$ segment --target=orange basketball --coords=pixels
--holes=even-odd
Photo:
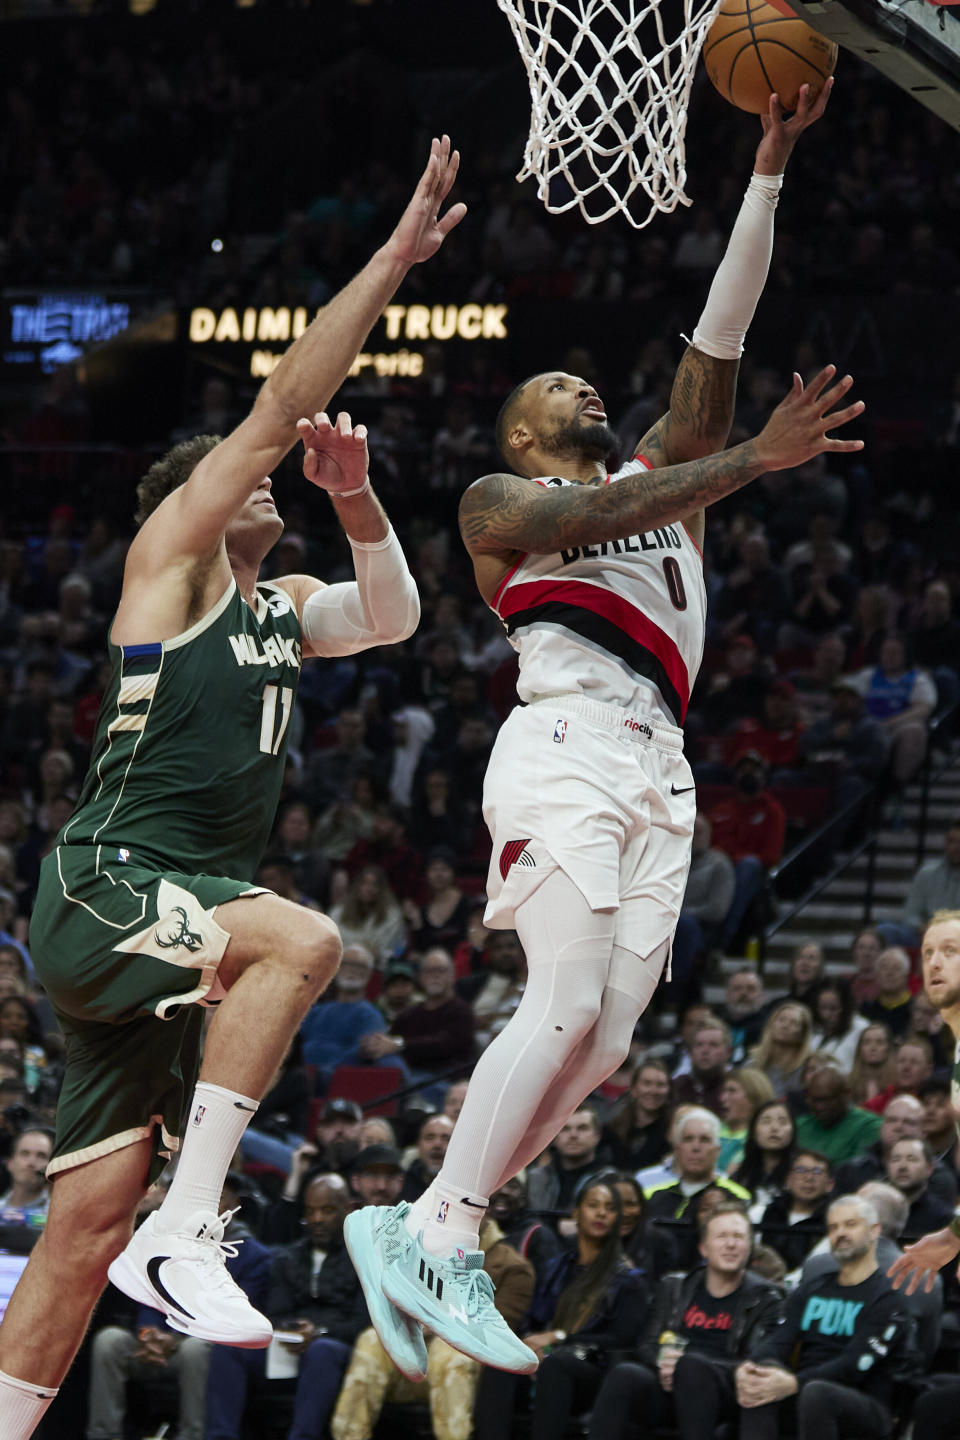
[[[813,99],[836,67],[839,47],[790,13],[784,0],[777,0],[775,5],[762,0],[725,0],[706,38],[702,53],[710,81],[726,99],[739,108],[754,114],[767,113],[770,94],[777,93],[785,110],[795,110],[801,85],[809,82]]]

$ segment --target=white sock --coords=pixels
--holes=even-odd
[[[54,1388],[46,1387],[15,1379],[0,1370],[0,1440],[28,1440],[37,1426],[58,1391]]]
[[[417,1200],[411,1203],[405,1222],[408,1232],[415,1237],[433,1215],[436,1199],[435,1189],[436,1181],[434,1180]]]
[[[172,1184],[159,1210],[157,1223],[162,1230],[168,1232],[176,1229],[198,1211],[219,1213],[222,1187],[231,1162],[245,1130],[258,1108],[258,1101],[211,1083],[200,1081],[195,1090]]]
[[[443,1181],[438,1177],[415,1203],[406,1219],[407,1229],[415,1236],[423,1230],[423,1248],[431,1255],[446,1256],[456,1249],[475,1251],[479,1249],[479,1228],[489,1201],[488,1197],[464,1195],[463,1188]]]

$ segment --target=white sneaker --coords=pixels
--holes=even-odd
[[[165,1232],[158,1226],[160,1212],[155,1210],[138,1229],[122,1253],[109,1266],[108,1277],[117,1288],[140,1303],[162,1311],[172,1329],[196,1338],[243,1348],[263,1348],[271,1342],[273,1325],[251,1305],[226,1268],[225,1258],[237,1256],[236,1245],[223,1241],[225,1227],[236,1211],[229,1211],[219,1217],[213,1212],[197,1212],[175,1231]]]

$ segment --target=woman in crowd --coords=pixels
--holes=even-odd
[[[810,1012],[805,1005],[788,1000],[779,1004],[773,1011],[765,1026],[758,1044],[750,1053],[750,1066],[765,1073],[773,1086],[775,1094],[781,1097],[791,1088],[796,1088],[804,1064],[811,1050],[812,1022]]]
[[[860,1036],[870,1023],[855,1012],[853,996],[845,980],[824,980],[813,1000],[814,1024],[812,1047],[815,1052],[832,1056],[842,1070],[849,1074],[853,1065]]]
[[[676,1267],[677,1254],[675,1245],[667,1232],[660,1227],[648,1226],[646,1222],[647,1203],[643,1188],[634,1176],[626,1171],[615,1171],[600,1177],[611,1182],[619,1194],[623,1217],[620,1236],[622,1248],[631,1264],[649,1278],[656,1281]]]
[[[851,1098],[854,1104],[861,1107],[886,1089],[895,1080],[895,1055],[892,1035],[888,1027],[879,1022],[870,1022],[859,1034],[850,1071]]]
[[[571,1416],[589,1409],[601,1382],[608,1352],[635,1344],[649,1304],[649,1289],[624,1255],[620,1238],[623,1220],[620,1192],[609,1178],[593,1176],[583,1181],[573,1211],[576,1228],[575,1246],[563,1250],[547,1266],[528,1313],[524,1342],[542,1358],[537,1372],[530,1433],[531,1440],[553,1440],[562,1435]],[[487,1368],[482,1373],[474,1415],[474,1440],[502,1440],[509,1430],[518,1390],[529,1385],[521,1376]]]
[[[672,1087],[668,1067],[660,1059],[644,1059],[637,1064],[632,1075],[629,1090],[616,1103],[605,1128],[618,1165],[625,1169],[635,1171],[660,1162],[670,1148],[667,1128],[672,1099]]]
[[[775,1099],[775,1091],[770,1079],[760,1069],[744,1068],[731,1071],[725,1078],[720,1095],[722,1118],[720,1130],[721,1147],[717,1162],[717,1170],[727,1173],[740,1163],[751,1120],[758,1107]]]
[[[744,1146],[743,1160],[731,1174],[733,1180],[750,1190],[753,1198],[749,1210],[751,1221],[758,1223],[766,1207],[785,1187],[795,1151],[795,1124],[789,1108],[783,1101],[775,1099],[759,1106],[753,1115]]]
[[[440,845],[456,850],[464,841],[462,818],[453,797],[450,772],[440,768],[432,768],[424,775],[421,794],[411,813],[409,832],[411,841],[421,853],[428,853]]]
[[[875,973],[875,964],[885,945],[879,932],[872,928],[866,928],[855,937],[851,951],[851,957],[856,968],[855,972],[850,982],[850,987],[856,1007],[875,999],[877,994],[877,987]]]
[[[330,917],[339,927],[344,947],[358,943],[365,945],[375,956],[378,968],[383,968],[393,956],[401,952],[406,945],[407,935],[400,906],[392,892],[382,870],[372,865],[360,869],[349,886],[344,901],[331,907]]]
[[[43,1033],[34,1008],[23,995],[11,995],[0,1001],[0,1037],[12,1037],[26,1048],[35,1047],[45,1050]]]
[[[818,943],[811,941],[798,946],[793,955],[790,966],[790,982],[787,994],[779,999],[796,1001],[811,1009],[814,995],[825,974],[825,961],[822,948]]]
[[[422,952],[439,945],[453,953],[466,936],[470,900],[456,882],[455,853],[446,846],[438,846],[428,853],[425,874],[426,896],[421,907],[408,900],[404,906],[404,915],[410,927],[412,948]]]
[[[357,842],[369,838],[372,832],[377,799],[372,779],[368,775],[362,774],[354,777],[349,789],[349,798],[338,798],[325,808],[317,818],[311,838],[312,847],[330,861],[343,862]]]

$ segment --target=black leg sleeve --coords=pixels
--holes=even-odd
[[[615,1365],[605,1376],[594,1404],[589,1431],[590,1440],[643,1440],[654,1427],[674,1423],[673,1398],[664,1393],[655,1372],[638,1364],[625,1362]]]

